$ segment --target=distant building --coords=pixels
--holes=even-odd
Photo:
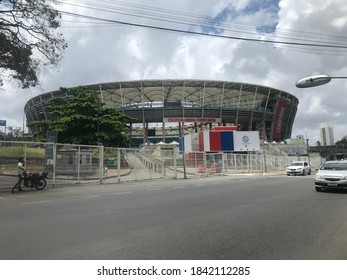
[[[280,150],[290,156],[294,156],[307,155],[307,147],[308,147],[305,141],[305,139],[303,135],[297,135],[296,138],[291,138],[286,140],[285,143],[279,143],[277,146]]]
[[[301,144],[305,144],[305,138],[301,135],[297,135],[296,138],[294,138],[286,139],[286,144],[288,144],[297,145],[298,143]]]
[[[320,128],[320,137],[321,141],[320,141],[322,146],[326,146],[335,145],[333,129],[333,127],[326,123],[323,123]]]

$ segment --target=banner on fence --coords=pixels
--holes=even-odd
[[[195,151],[215,152],[232,151],[244,151],[249,152],[260,151],[260,147],[259,132],[257,131],[204,131],[199,133],[192,133],[184,136],[184,146],[185,150],[190,152]]]

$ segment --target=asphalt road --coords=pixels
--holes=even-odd
[[[347,259],[347,193],[315,192],[312,175],[303,177],[272,176],[231,176],[184,180],[148,181],[109,185],[82,185],[70,187],[47,188],[43,191],[26,191],[18,194],[0,193],[0,259],[117,259],[121,260],[172,259],[211,259],[268,260]]]

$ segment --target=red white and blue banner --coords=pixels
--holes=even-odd
[[[283,128],[284,116],[285,110],[287,106],[288,102],[286,99],[282,98],[278,100],[277,105],[276,111],[274,119],[273,128],[273,140],[281,140],[281,136]]]
[[[237,151],[241,152],[260,151],[260,147],[259,132],[257,131],[202,131],[204,132],[189,134],[184,136],[184,150],[188,152],[206,151],[209,152]]]

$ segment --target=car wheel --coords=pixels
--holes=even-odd
[[[315,187],[315,188],[317,192],[321,192],[322,190],[322,188],[320,187]]]

